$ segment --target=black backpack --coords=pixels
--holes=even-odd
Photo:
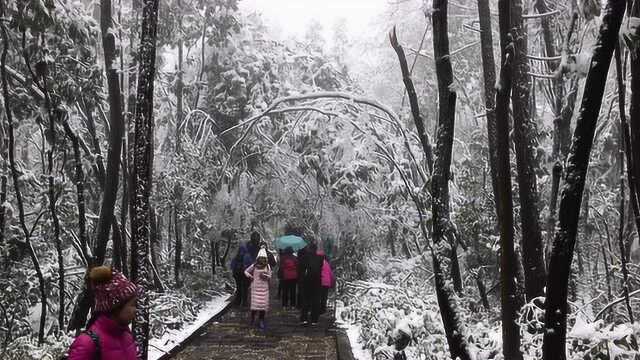
[[[85,331],[81,333],[89,336],[93,342],[95,346],[95,349],[94,360],[100,360],[101,358],[101,348],[99,336],[94,332],[89,330]],[[61,360],[67,360],[68,358],[68,354],[65,354],[64,356],[59,359]]]

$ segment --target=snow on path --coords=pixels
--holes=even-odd
[[[224,309],[232,299],[228,294],[216,297],[204,304],[195,321],[181,329],[170,329],[160,338],[152,338],[149,343],[148,360],[157,360],[164,355],[172,350],[179,345],[216,315]]]

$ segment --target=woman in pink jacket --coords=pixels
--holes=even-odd
[[[252,281],[250,290],[251,298],[250,311],[251,309],[251,324],[254,325],[256,314],[259,314],[259,328],[263,330],[265,329],[265,324],[264,319],[269,306],[269,284],[272,274],[268,261],[267,253],[265,248],[261,248],[257,255],[256,262],[248,267],[245,271],[245,276]]]
[[[89,284],[94,296],[94,304],[92,312],[92,317],[85,332],[76,338],[68,351],[68,360],[136,360],[138,350],[129,326],[135,316],[137,298],[141,291],[139,287],[127,279],[123,274],[108,267],[102,266],[91,269],[89,275]]]
[[[331,288],[335,287],[335,277],[332,270],[330,263],[329,263],[325,254],[323,251],[320,250],[316,253],[324,258],[321,273],[321,295],[320,314],[324,314],[327,309],[328,295]]]

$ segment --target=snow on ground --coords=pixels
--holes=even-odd
[[[204,304],[195,321],[181,329],[169,330],[164,334],[162,338],[154,338],[149,341],[149,349],[148,360],[156,360],[179,345],[206,323],[225,308],[232,299],[227,295],[221,295],[216,297]]]
[[[362,343],[360,343],[359,338],[360,330],[359,326],[352,324],[346,324],[342,323],[341,327],[345,328],[347,333],[354,358],[358,360],[372,360],[371,354],[364,348]]]

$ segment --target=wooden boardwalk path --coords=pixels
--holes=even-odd
[[[193,338],[176,354],[170,359],[181,360],[203,360],[207,359],[224,360],[248,359],[265,360],[339,360],[338,354],[335,329],[331,328],[333,321],[333,309],[328,309],[327,314],[322,316],[317,326],[299,326],[299,311],[285,310],[281,307],[280,301],[275,298],[276,289],[272,288],[271,293],[271,311],[267,313],[266,322],[266,330],[261,330],[249,324],[249,310],[232,307],[217,320],[206,325],[202,332]]]

